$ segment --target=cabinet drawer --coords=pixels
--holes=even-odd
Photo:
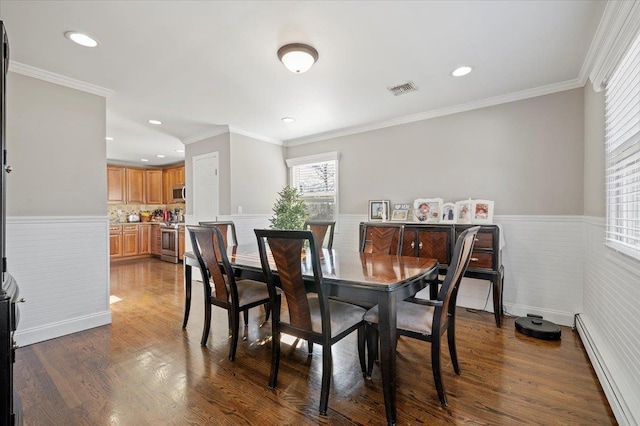
[[[109,233],[112,234],[116,234],[121,232],[121,228],[120,225],[110,225],[109,228]]]
[[[494,246],[493,241],[493,232],[483,232],[482,229],[476,235],[476,240],[473,248],[480,249],[493,250]],[[459,237],[463,230],[457,228],[456,233],[456,241],[458,237]]]
[[[124,232],[137,232],[138,228],[138,225],[123,225],[122,227]]]
[[[493,253],[479,252],[474,251],[472,254],[471,259],[468,266],[470,268],[479,268],[492,269],[493,265]]]

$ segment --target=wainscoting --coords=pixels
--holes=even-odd
[[[19,304],[20,319],[15,338],[18,345],[23,346],[98,326],[111,323],[109,299],[108,221],[106,217],[31,217],[7,218],[6,246],[8,270],[16,279],[20,288],[20,294],[27,302]]]

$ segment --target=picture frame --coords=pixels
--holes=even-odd
[[[440,223],[445,223],[452,224],[456,223],[456,204],[452,202],[448,202],[443,204],[442,208],[442,212],[440,216]]]
[[[455,223],[462,224],[467,224],[471,223],[472,199],[466,199],[468,200],[463,200],[455,202]]]
[[[368,221],[385,221],[388,219],[389,209],[390,204],[389,200],[369,200]]]
[[[392,221],[407,221],[408,217],[409,209],[394,209],[391,218]]]
[[[421,198],[414,200],[413,206],[414,220],[419,222],[430,223],[439,223],[442,212],[443,200],[442,198]]]
[[[477,199],[472,201],[471,218],[471,223],[476,224],[493,224],[494,201]]]

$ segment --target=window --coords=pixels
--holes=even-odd
[[[605,123],[606,175],[605,187],[606,197],[606,244],[614,249],[640,260],[640,36],[634,42],[613,73],[606,84],[605,95],[606,119]]]
[[[337,151],[329,153],[290,159],[286,160],[290,176],[290,185],[298,190],[307,207],[311,220],[337,220],[338,208],[338,163],[339,155]]]

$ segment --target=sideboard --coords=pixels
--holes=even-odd
[[[456,239],[465,229],[478,225],[466,224],[428,224],[412,222],[385,222],[385,224],[397,224],[399,228],[404,226],[402,245],[401,244],[402,255],[433,258],[439,261],[441,274],[445,274],[451,260]],[[504,276],[504,269],[501,256],[500,229],[497,225],[479,225],[482,228],[478,232],[471,260],[465,274],[466,277],[488,280],[492,282],[493,303],[496,326],[501,327],[501,317],[503,312],[502,295]],[[365,251],[367,251],[369,238],[363,235],[364,221],[360,226],[360,248],[364,237],[365,243]],[[398,232],[392,243],[392,253],[396,252]],[[367,224],[373,224],[381,222],[367,222]]]

